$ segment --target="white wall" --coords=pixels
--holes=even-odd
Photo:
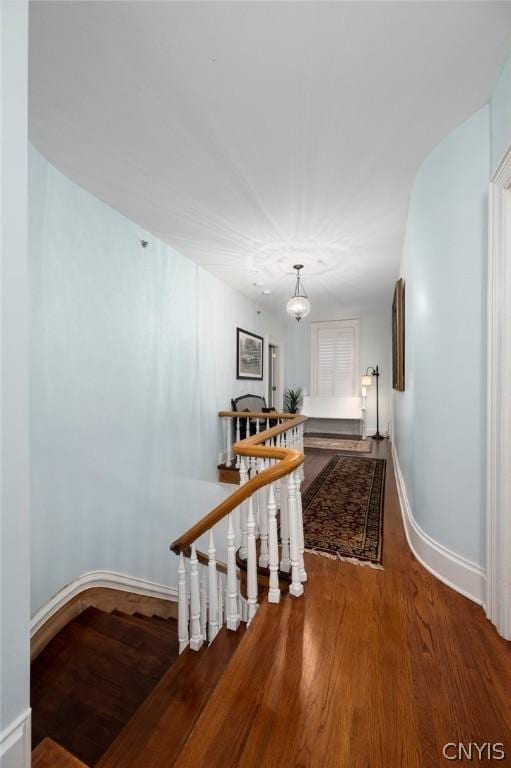
[[[360,317],[360,373],[365,372],[367,367],[379,365],[380,373],[380,431],[387,431],[391,419],[390,410],[390,397],[392,377],[391,366],[391,297],[388,311],[382,311],[378,313],[361,315],[356,312],[346,314],[341,311],[334,317],[323,319],[338,320]],[[287,323],[285,378],[285,388],[301,387],[305,391],[310,392],[310,377],[311,327],[308,321],[297,322],[290,318]],[[368,390],[367,411],[367,424],[369,432],[374,431],[376,424],[376,388],[371,386]]]
[[[0,698],[0,762],[3,768],[19,768],[30,764],[30,736],[28,720],[29,688],[29,573],[28,450],[28,338],[27,334],[28,294],[26,232],[27,194],[26,169],[27,113],[28,3],[20,1],[0,3],[0,84],[1,96],[0,129],[0,236],[1,258],[1,507],[0,550],[1,572],[0,655],[1,689]]]
[[[230,407],[230,397],[246,392],[265,392],[266,383],[236,381],[236,325],[280,341],[285,333],[277,318],[258,313],[255,305],[67,179],[32,148],[29,155],[30,187],[31,373],[32,611],[37,610],[55,591],[87,570],[108,569],[166,584],[175,584],[176,558],[168,552],[168,544],[228,493],[215,482],[218,453],[225,446],[217,410]],[[139,245],[142,237],[150,242],[146,250]]]
[[[484,565],[485,363],[485,310],[487,235],[487,193],[489,173],[489,107],[484,107],[445,138],[424,161],[416,177],[410,205],[401,273],[406,285],[406,392],[394,393],[395,443],[413,515],[425,533],[458,555],[478,565]]]

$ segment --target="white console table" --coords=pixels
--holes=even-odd
[[[304,396],[301,413],[309,418],[304,427],[307,432],[322,432],[356,434],[361,434],[365,439],[366,435],[365,414],[365,397],[326,397]]]

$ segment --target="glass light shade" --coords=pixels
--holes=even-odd
[[[363,375],[361,380],[362,386],[366,387],[367,386],[371,386],[372,382],[372,376],[368,375]]]
[[[298,321],[309,314],[311,307],[309,300],[303,296],[293,296],[287,303],[286,309],[287,313]]]

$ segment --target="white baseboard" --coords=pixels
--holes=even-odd
[[[0,733],[0,764],[1,768],[30,768],[31,762],[31,710],[29,708],[17,718]]]
[[[97,570],[85,573],[72,582],[61,589],[43,606],[32,617],[30,625],[30,633],[32,638],[44,623],[71,599],[87,589],[100,587],[120,590],[151,597],[177,602],[177,588],[160,584],[143,579],[112,571],[101,571]]]
[[[413,516],[397,454],[392,442],[392,454],[396,480],[402,515],[403,523],[408,544],[418,561],[437,578],[448,586],[480,605],[484,605],[485,591],[485,571],[482,567],[455,553],[432,538],[422,529]]]

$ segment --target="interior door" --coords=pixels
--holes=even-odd
[[[268,384],[268,405],[271,407],[280,408],[280,375],[279,377],[280,368],[279,347],[275,345],[269,344],[269,354],[268,369],[269,373]]]

